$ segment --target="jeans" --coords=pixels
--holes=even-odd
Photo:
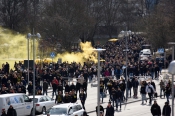
[[[47,90],[45,90],[44,92],[43,90],[43,95],[46,94],[47,96]]]
[[[133,88],[134,96],[135,98],[137,95],[138,88]]]
[[[121,108],[121,99],[116,99],[116,109],[118,109],[118,103],[120,106],[120,110]]]
[[[125,99],[125,94],[124,96],[125,91],[122,91],[122,99],[120,100],[124,101]]]
[[[89,83],[91,83],[92,79],[91,75],[90,77],[89,75]]]
[[[146,94],[141,94],[142,99],[142,103],[144,103],[144,99],[146,102]]]
[[[163,94],[164,94],[164,90],[160,88],[160,97],[162,97],[162,92],[163,90]],[[164,96],[165,96],[166,95],[164,95]]]
[[[131,98],[131,88],[128,88],[128,97],[130,95]]]
[[[103,103],[104,93],[102,92],[100,92],[100,95],[102,99],[102,103]]]
[[[149,102],[151,105],[152,101],[152,98],[153,94],[152,93],[148,93],[149,98]]]
[[[167,101],[169,104],[169,100],[170,94],[166,94]]]
[[[154,72],[151,72],[151,76],[153,80],[154,77]]]
[[[56,90],[53,90],[52,93],[52,99],[54,96],[54,92],[56,96]]]

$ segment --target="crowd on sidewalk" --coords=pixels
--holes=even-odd
[[[133,97],[136,98],[138,97],[139,85],[141,85],[141,89],[140,93],[142,94],[142,99],[143,103],[147,92],[150,99],[150,105],[151,103],[151,98],[156,89],[153,81],[148,83],[146,82],[139,83],[137,76],[151,76],[152,79],[158,79],[161,72],[163,66],[162,62],[158,62],[154,59],[142,61],[139,60],[139,53],[143,44],[147,44],[144,38],[137,35],[132,35],[126,39],[128,39],[128,50],[127,74],[126,71],[125,52],[122,51],[125,49],[125,38],[119,40],[115,42],[108,42],[104,45],[98,45],[95,47],[100,47],[106,49],[106,51],[102,52],[100,57],[106,61],[101,62],[102,71],[101,69],[100,74],[104,77],[100,82],[100,92],[102,100],[101,101],[103,104],[103,99],[107,92],[109,95],[109,104],[113,104],[110,106],[114,106],[114,102],[116,105],[116,110],[118,110],[118,103],[121,110],[121,103],[127,100],[125,95],[126,87],[129,91],[129,95],[131,98],[132,89],[133,87]],[[76,62],[69,63],[65,62],[58,64],[60,63],[47,64],[43,63],[43,68],[40,64],[36,64],[36,81],[36,94],[39,95],[46,94],[47,96],[48,86],[52,87],[52,96],[55,100],[56,103],[68,103],[70,102],[75,103],[79,97],[83,107],[85,110],[85,102],[88,95],[87,90],[88,82],[91,82],[94,77],[97,77],[97,67],[95,63],[87,61],[83,64]],[[0,70],[0,77],[1,75],[0,84],[1,89],[0,94],[13,93],[27,93],[28,90],[29,95],[33,95],[33,84],[32,86],[33,79],[33,75],[32,68],[29,69],[29,81],[27,70],[22,62],[15,62],[14,66],[14,70],[9,68],[10,66],[7,61],[6,64],[3,64]],[[169,83],[163,84],[161,82],[161,94],[163,90],[167,98],[167,102],[169,102],[169,97],[171,93],[171,84],[170,80]],[[76,78],[77,79],[76,84],[72,83],[68,83],[67,77],[71,79]],[[128,79],[127,84],[125,78],[126,76],[133,77]],[[40,81],[44,81],[41,86]],[[111,116],[110,114],[105,116]],[[145,91],[143,91],[144,89],[145,86]]]

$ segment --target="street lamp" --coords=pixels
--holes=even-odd
[[[98,53],[98,68],[97,77],[98,81],[97,86],[98,84],[97,89],[97,112],[98,116],[100,116],[100,54],[101,52],[107,50],[105,49],[97,48],[99,49],[92,49]]]
[[[174,60],[169,64],[168,71],[171,75],[172,73],[172,116],[174,116],[174,82],[175,68],[175,60]]]
[[[126,31],[121,31],[121,34],[124,35],[125,41],[126,39],[125,43],[126,49],[122,51],[126,52],[126,70],[125,68],[126,72],[126,77],[125,78],[126,84],[125,82],[126,86],[126,102],[128,98],[128,84],[127,86],[128,78],[127,69],[128,65],[127,67],[128,63],[128,56],[127,52],[129,51],[128,47],[128,43],[126,35],[127,37],[128,33],[130,38],[131,31],[130,30],[128,31],[124,32]]]
[[[167,44],[172,46],[172,62],[174,59],[174,50],[175,42],[167,42],[169,43]],[[165,60],[165,59],[164,58],[164,60]]]
[[[29,33],[27,34],[28,42],[28,47],[29,45],[29,39],[32,38],[33,40],[33,99],[34,101],[35,97],[35,38],[38,37],[36,38],[41,38],[41,35],[38,33],[36,34],[35,35],[33,30],[33,35]],[[35,102],[33,101],[33,112],[32,111],[33,116],[35,116]],[[28,77],[29,75],[29,51],[28,52]],[[29,50],[29,46],[28,49]]]

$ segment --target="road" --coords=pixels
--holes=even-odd
[[[126,105],[125,102],[122,106],[122,108],[121,112],[115,112],[115,116],[119,115],[130,116],[151,116],[150,109],[151,106],[147,105],[141,105],[141,96],[139,93],[138,98],[139,99],[129,98],[128,97],[128,101]],[[87,99],[85,104],[86,110],[89,116],[96,116],[95,109],[95,108],[97,105],[97,87],[91,87],[91,84],[88,84],[87,95]],[[158,96],[157,101],[158,103],[161,107],[161,109],[166,101],[166,99],[160,99]],[[154,80],[154,81],[156,85],[156,90],[158,93],[159,96],[160,87],[159,86],[159,80]],[[109,99],[108,95],[105,99],[104,97],[104,102],[105,103],[101,104],[105,109],[109,100]],[[49,96],[51,97],[51,91],[52,91],[50,88],[48,95]],[[42,114],[38,115],[36,116],[42,116]],[[79,103],[80,103],[79,99],[78,102]],[[138,91],[140,88],[139,86],[139,88]],[[164,76],[160,76],[162,77]],[[161,79],[163,78],[159,78]],[[170,103],[171,105],[171,102]]]

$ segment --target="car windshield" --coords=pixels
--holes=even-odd
[[[32,97],[31,100],[32,98],[32,102],[33,100],[35,104],[36,103],[38,102],[38,98],[34,98],[34,101]]]
[[[48,112],[48,114],[52,115],[56,115],[67,114],[67,109],[65,108],[51,108]]]

